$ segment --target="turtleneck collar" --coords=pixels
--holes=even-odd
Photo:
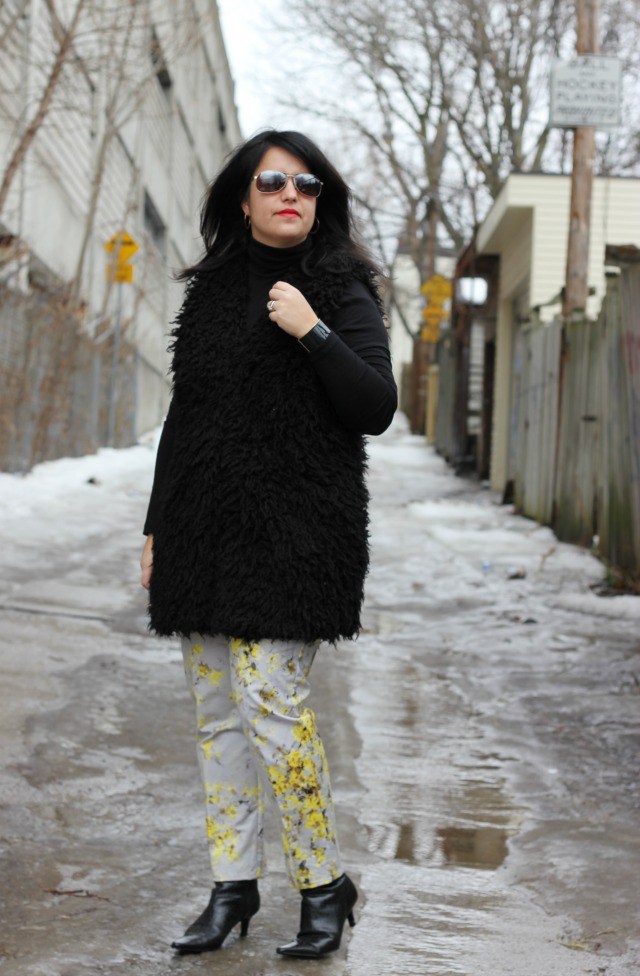
[[[312,249],[313,243],[309,237],[300,243],[291,247],[281,248],[275,248],[257,241],[250,235],[247,244],[247,251],[250,271],[260,277],[277,278],[280,272],[294,265],[299,265],[303,259]]]

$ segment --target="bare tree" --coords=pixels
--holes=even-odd
[[[452,0],[457,10],[456,23],[457,40],[466,55],[464,68],[451,86],[452,117],[464,164],[473,166],[478,182],[483,184],[490,200],[496,197],[508,171],[540,170],[551,131],[546,122],[546,75],[550,58],[558,56],[572,24],[572,11],[558,0],[542,0],[534,5],[528,0],[505,0],[495,3],[484,0]]]
[[[38,98],[34,112],[24,125],[3,172],[0,184],[0,216],[2,213],[12,184],[25,158],[27,153],[51,107],[56,91],[62,77],[63,69],[70,55],[79,28],[80,20],[87,0],[76,0],[67,28],[59,28],[57,49]],[[54,0],[45,0],[46,5],[52,19],[60,23],[55,7]],[[6,27],[5,34],[7,40],[15,25],[16,17],[13,22]]]
[[[423,279],[433,273],[438,225],[443,225],[449,238],[459,241],[459,228],[451,223],[439,195],[447,152],[450,115],[445,67],[455,64],[456,52],[434,4],[423,4],[413,0],[400,0],[393,4],[380,4],[371,0],[320,0],[293,0],[287,7],[287,16],[304,22],[306,43],[315,35],[321,41],[314,53],[318,60],[324,57],[327,70],[343,79],[344,85],[326,85],[323,97],[319,99],[316,86],[312,98],[302,84],[286,102],[298,112],[311,114],[348,133],[354,170],[367,174],[355,184],[360,197],[385,211],[394,236],[405,226],[410,254]]]
[[[101,308],[96,307],[97,292],[90,289],[91,248],[101,247],[100,235],[126,226],[130,215],[141,207],[140,176],[135,162],[143,129],[161,127],[170,153],[171,114],[176,111],[171,93],[173,66],[200,44],[216,12],[215,7],[186,0],[179,7],[163,0],[43,0],[42,17],[35,32],[24,15],[30,4],[21,0],[20,5],[0,5],[0,53],[11,68],[0,91],[0,124],[10,146],[6,166],[0,165],[0,213],[8,231],[20,236],[20,213],[7,204],[18,174],[26,195],[32,191],[34,179],[49,178],[74,202],[74,233],[65,240],[68,273],[64,281],[41,277],[38,298],[46,315],[47,344],[22,335],[27,353],[4,409],[18,409],[22,399],[37,404],[38,430],[29,464],[49,451],[50,419],[64,416],[70,390],[69,376],[77,365],[73,337],[77,333],[79,350],[89,345],[104,358],[113,336],[109,318],[110,286],[102,293]],[[122,320],[123,356],[132,354],[125,350],[128,331],[145,291],[139,284],[133,293],[133,318]],[[10,259],[28,265],[28,247],[13,247]],[[16,306],[27,306],[34,296],[16,292],[12,295]],[[33,153],[36,165],[24,167],[29,152]],[[115,176],[114,161],[125,161]],[[36,349],[39,353],[38,368],[32,368]],[[20,84],[25,77],[30,83],[21,91]],[[94,302],[91,309],[87,300],[90,292]]]
[[[83,214],[83,229],[78,247],[74,273],[66,288],[69,305],[80,302],[87,253],[93,234],[110,151],[117,137],[131,120],[144,115],[145,102],[158,79],[166,77],[172,65],[185,56],[199,43],[215,11],[210,8],[201,13],[195,4],[185,5],[178,16],[168,20],[162,18],[162,6],[152,0],[132,0],[128,3],[78,0],[64,23],[55,0],[44,0],[48,14],[53,56],[51,66],[43,72],[40,65],[29,65],[34,74],[37,104],[27,122],[16,120],[13,148],[4,170],[0,172],[0,211],[2,215],[12,185],[29,150],[41,131],[55,127],[64,138],[79,105],[92,113],[92,119],[83,121],[92,128],[92,150],[87,201]],[[27,29],[20,16],[27,9],[24,0],[20,8],[7,20],[0,19],[0,39],[14,59],[22,53],[16,34]],[[131,199],[131,187],[124,187],[122,196],[126,203],[122,221],[135,203]],[[40,164],[49,170],[57,164],[43,159]],[[87,93],[93,93],[93,105],[87,101]],[[137,175],[132,171],[129,177],[134,181]]]
[[[333,142],[337,128],[346,134],[342,145],[351,145],[351,176],[359,196],[385,215],[391,238],[402,233],[422,281],[433,272],[436,247],[440,241],[459,248],[494,199],[509,171],[562,170],[567,148],[564,133],[548,127],[548,76],[552,58],[572,55],[574,44],[573,5],[551,0],[439,0],[438,4],[415,0],[398,0],[393,4],[381,4],[375,0],[287,0],[285,28],[296,31],[318,63],[324,63],[325,84],[319,84],[317,73],[301,74],[286,104],[311,118],[330,123]],[[623,58],[628,91],[640,68],[640,26],[636,0],[606,0],[604,18],[618,54]],[[640,162],[638,103],[627,95],[628,109],[634,125],[600,142],[608,171],[628,172]]]

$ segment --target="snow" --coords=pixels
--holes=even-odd
[[[632,931],[621,908],[635,884],[625,803],[635,804],[634,733],[637,722],[637,597],[598,598],[589,588],[605,571],[589,551],[558,542],[551,530],[519,516],[493,493],[457,476],[398,416],[389,433],[370,441],[372,559],[361,639],[318,655],[317,670],[333,752],[332,771],[340,802],[351,801],[358,816],[345,818],[347,847],[353,855],[367,900],[348,952],[353,973],[472,972],[477,975],[513,972],[513,933],[526,933],[526,962],[518,974],[579,976],[582,960],[558,941],[599,910],[598,895],[614,877],[615,900],[602,927]],[[113,835],[144,820],[148,796],[169,796],[153,784],[177,769],[178,753],[165,751],[152,763],[166,714],[178,729],[179,698],[172,689],[182,666],[178,644],[146,635],[146,594],[139,585],[138,559],[159,431],[130,448],[41,464],[26,476],[0,475],[0,604],[9,608],[0,637],[7,650],[1,726],[12,733],[9,769],[33,769],[46,783],[15,777],[32,804],[13,804],[19,815],[53,817],[70,809],[70,832],[106,796],[110,813],[104,822]],[[452,825],[481,838],[498,829],[508,840],[508,861],[493,872],[444,863],[441,836]],[[638,971],[615,958],[601,952],[611,975]],[[170,798],[162,836],[173,836],[178,809]],[[54,824],[63,848],[71,835]],[[513,567],[525,569],[525,578],[507,578]],[[112,857],[105,876],[121,863]],[[89,865],[96,844],[85,852]]]
[[[27,475],[0,474],[0,542],[6,545],[12,542],[23,545],[38,539],[44,531],[51,540],[56,536],[66,545],[72,545],[74,540],[109,529],[125,497],[148,496],[151,487],[155,454],[160,428],[143,437],[138,445],[127,449],[102,448],[96,454],[75,458],[65,458],[36,465]]]
[[[582,594],[560,594],[552,598],[550,602],[551,606],[618,620],[624,619],[628,620],[633,619],[640,620],[640,598],[633,595],[618,595],[609,598],[599,597],[592,593]]]
[[[603,577],[604,566],[586,550],[559,542],[551,530],[515,514],[512,508],[499,504],[495,495],[457,477],[421,439],[408,434],[403,418],[397,418],[388,436],[370,441],[370,479],[374,487],[372,510],[372,540],[374,551],[392,546],[400,519],[415,526],[402,550],[403,580],[410,569],[415,590],[409,594],[393,564],[378,565],[366,586],[379,606],[416,603],[455,606],[457,601],[469,601],[471,594],[490,599],[495,610],[512,609],[514,594],[524,591],[530,580],[549,606],[582,614],[629,619],[640,618],[640,599],[631,595],[609,599],[596,596],[588,588]],[[42,542],[70,553],[82,540],[115,532],[113,528],[131,523],[132,507],[142,523],[152,481],[159,429],[144,436],[137,445],[127,449],[102,448],[96,455],[40,463],[27,476],[0,474],[0,544],[3,564],[25,571],[36,561]],[[440,568],[427,593],[421,590],[421,580],[435,560]],[[526,579],[508,579],[515,570],[524,572]],[[78,579],[77,600],[81,601],[82,579]],[[385,492],[393,493],[383,505]]]

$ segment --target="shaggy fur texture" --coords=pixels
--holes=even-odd
[[[344,428],[331,406],[304,348],[270,321],[266,312],[247,324],[247,271],[245,258],[217,271],[192,278],[173,336],[174,397],[178,410],[178,430],[162,517],[154,535],[154,565],[150,595],[150,625],[158,634],[220,634],[247,639],[330,640],[358,635],[364,580],[368,564],[366,457],[363,437]],[[318,315],[330,325],[347,283],[357,276],[376,294],[368,271],[344,260],[308,279],[298,269],[284,278],[303,292]]]

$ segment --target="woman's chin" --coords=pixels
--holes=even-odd
[[[308,232],[302,228],[299,223],[287,225],[277,229],[277,231],[263,234],[254,230],[253,237],[260,243],[276,248],[280,248],[291,247],[303,242],[308,235]]]

